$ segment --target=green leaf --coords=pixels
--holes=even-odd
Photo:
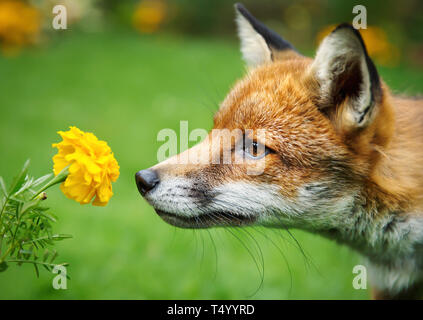
[[[4,181],[2,177],[0,175],[0,190],[3,192],[4,196],[7,196],[7,189]]]
[[[18,251],[22,254],[27,255],[32,255],[33,253],[33,251],[29,250],[20,249],[22,250]]]
[[[30,162],[29,158],[25,163],[19,174],[16,176],[11,186],[10,190],[10,194],[14,194],[15,192],[19,190],[19,189],[22,185],[24,183],[25,179],[28,169]]]
[[[51,236],[52,239],[57,241],[67,239],[73,238],[73,236],[69,234],[56,234]]]
[[[37,278],[39,278],[39,271],[38,267],[36,263],[33,263],[33,267],[34,266]]]
[[[22,202],[23,203],[18,203],[15,209],[15,216],[17,221],[19,221],[19,217],[21,210],[22,207],[24,203]]]
[[[48,214],[44,212],[40,213],[40,215],[44,217],[53,222],[56,222],[57,221],[53,216]]]
[[[58,254],[59,253],[55,250],[53,250],[53,254],[50,259],[50,263],[54,263],[52,262],[57,258]]]
[[[51,266],[44,264],[41,265],[49,272],[51,272]]]
[[[36,200],[30,201],[23,204],[25,205],[23,205],[20,213],[21,215],[23,214],[28,210],[38,205],[39,201],[38,199]]]
[[[23,193],[29,189],[33,183],[33,178],[31,178],[26,175],[22,184],[18,190],[12,195],[15,197],[16,197]]]
[[[36,187],[38,186],[53,176],[53,174],[51,173],[46,175],[45,175],[39,178],[34,181],[31,187]]]
[[[47,249],[46,249],[43,256],[43,260],[41,261],[46,262],[50,254],[50,251]]]

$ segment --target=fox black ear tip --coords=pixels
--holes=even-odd
[[[341,29],[351,29],[349,30],[353,29],[356,30],[350,23],[346,22],[342,23],[341,23],[338,25],[336,27],[332,32],[334,32]]]
[[[244,5],[242,3],[238,2],[234,4],[234,7],[236,11],[241,12],[241,11],[246,9]]]

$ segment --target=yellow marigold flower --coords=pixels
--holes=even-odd
[[[24,45],[33,43],[36,41],[41,29],[41,14],[37,9],[21,1],[0,0],[0,42],[3,49],[7,51],[10,50],[18,49]]]
[[[68,132],[58,131],[64,141],[51,145],[58,149],[58,153],[53,157],[54,167],[54,173],[56,176],[65,168],[69,165],[69,173],[66,179],[61,185],[61,190],[67,197],[76,201],[82,204],[90,203],[94,197],[93,205],[101,206],[105,206],[113,194],[111,183],[116,181],[119,176],[119,166],[110,148],[105,141],[100,141],[94,134],[84,132],[77,128],[72,126]]]
[[[151,33],[156,31],[164,20],[166,15],[166,5],[160,0],[143,0],[137,6],[132,19],[133,25],[135,29],[142,33]]]

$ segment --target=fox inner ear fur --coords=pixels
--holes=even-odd
[[[241,43],[241,50],[243,58],[249,67],[253,67],[277,59],[282,59],[292,55],[298,55],[298,54],[292,45],[281,37],[275,32],[267,27],[253,16],[241,3],[235,4],[236,16],[236,21],[238,28],[238,32]]]
[[[321,110],[332,118],[336,117],[336,122],[345,129],[362,128],[366,127],[371,121],[376,112],[375,107],[382,97],[382,92],[379,77],[375,66],[369,56],[360,33],[349,24],[341,24],[330,34],[324,39],[319,47],[314,61],[311,67],[312,75],[317,78],[319,90],[318,97],[318,105]]]

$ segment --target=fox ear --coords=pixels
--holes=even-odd
[[[375,112],[376,103],[381,99],[382,93],[379,77],[375,66],[368,55],[366,48],[360,33],[349,24],[341,24],[330,34],[324,39],[319,47],[311,69],[319,84],[319,100],[318,104],[321,110],[327,114],[336,115],[338,122],[341,121],[341,125],[351,128],[361,128],[367,126],[371,121]]]
[[[295,49],[290,43],[286,41],[275,32],[267,27],[253,16],[241,3],[235,3],[236,17],[236,21],[238,28],[238,32],[241,43],[241,50],[243,58],[249,67],[253,67],[276,59],[277,58],[283,58],[284,54],[297,54]]]

